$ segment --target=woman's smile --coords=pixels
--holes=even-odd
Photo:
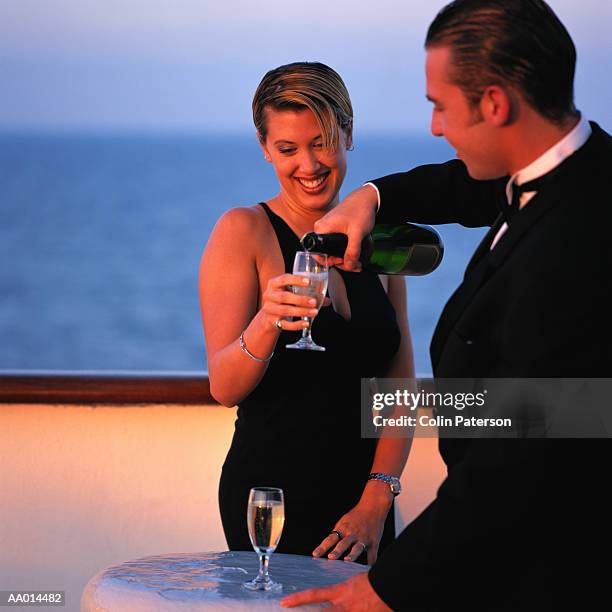
[[[327,187],[327,180],[330,174],[330,170],[325,172],[315,177],[295,177],[295,178],[305,192],[314,195],[321,193]]]

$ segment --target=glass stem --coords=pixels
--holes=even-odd
[[[312,341],[311,335],[312,319],[309,317],[303,317],[303,320],[307,321],[309,325],[305,328],[303,329],[302,338],[308,341]]]
[[[268,574],[269,560],[269,555],[265,553],[259,555],[259,559],[260,563],[258,579],[262,581],[266,582],[270,579]]]

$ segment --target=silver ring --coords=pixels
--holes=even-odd
[[[363,548],[364,553],[366,550],[367,552],[367,545],[360,541],[357,541],[356,544],[360,544]]]
[[[339,530],[332,530],[330,533],[330,535],[334,534],[338,536],[339,540],[341,540],[345,537],[344,536]]]
[[[281,324],[282,320],[282,318],[279,318],[275,323],[276,327],[280,330],[283,330],[283,328]]]

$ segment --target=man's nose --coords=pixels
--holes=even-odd
[[[439,137],[443,137],[443,124],[441,119],[436,111],[433,111],[431,121],[431,132],[433,136]]]

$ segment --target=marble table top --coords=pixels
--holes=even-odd
[[[271,555],[269,570],[272,578],[284,586],[281,593],[253,592],[243,588],[242,583],[254,577],[260,567],[256,552],[226,552],[164,554],[128,561],[108,567],[94,576],[85,587],[81,602],[81,612],[158,612],[197,610],[233,611],[248,610],[278,610],[282,596],[309,588],[331,585],[345,580],[368,569],[362,564],[296,555],[276,554]],[[321,605],[301,606],[300,611],[321,610]]]

